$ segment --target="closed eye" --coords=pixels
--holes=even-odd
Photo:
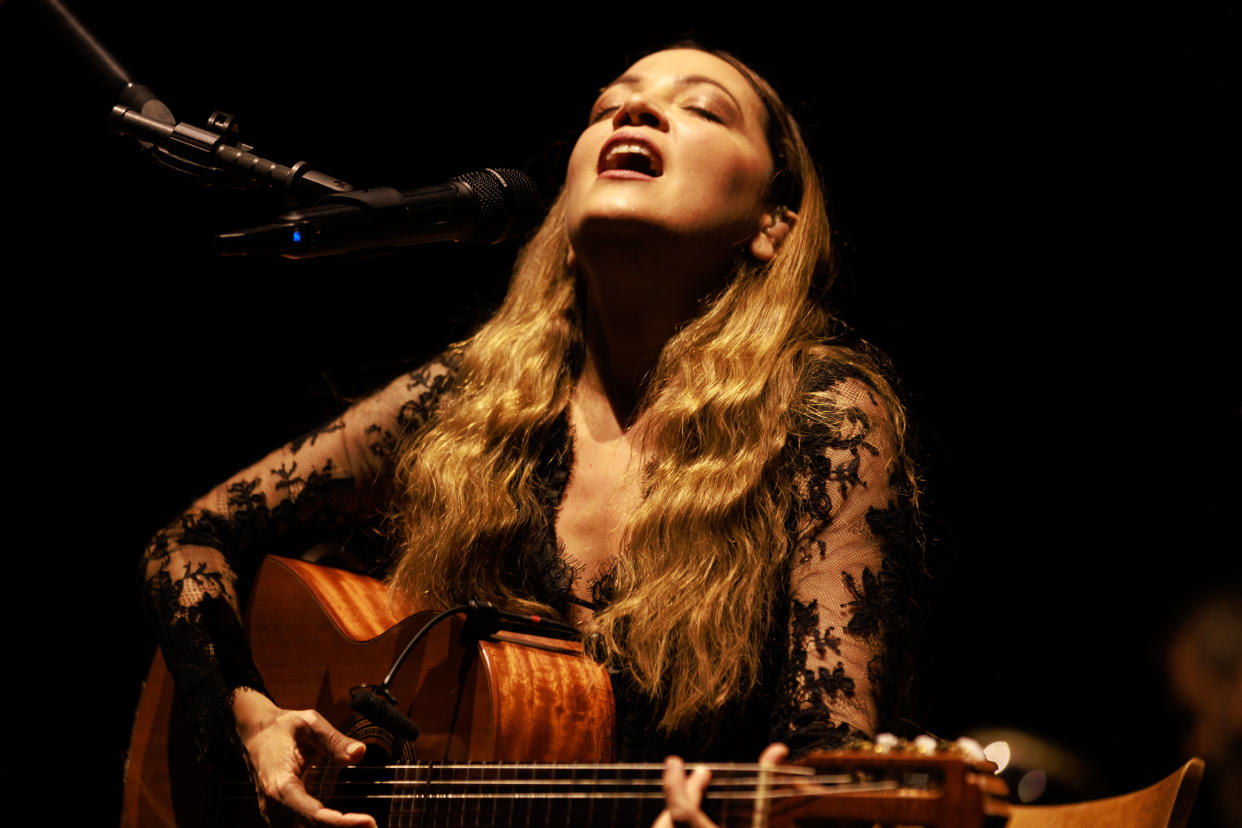
[[[685,106],[684,108],[689,111],[693,112],[706,119],[718,123],[723,123],[723,118],[722,118],[714,112],[706,108],[695,106]]]
[[[608,106],[593,111],[589,119],[589,124],[593,124],[597,123],[614,112],[620,107],[617,106]]]

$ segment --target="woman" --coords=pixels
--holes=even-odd
[[[914,544],[916,485],[904,455],[901,408],[868,352],[836,343],[822,297],[831,277],[828,224],[814,166],[788,111],[765,82],[734,58],[693,49],[673,49],[646,56],[603,90],[570,158],[564,190],[516,265],[511,291],[497,314],[470,340],[217,488],[153,541],[144,569],[162,645],[206,750],[233,742],[248,759],[271,817],[285,814],[314,825],[369,825],[369,817],[326,810],[302,789],[297,776],[308,748],[350,762],[363,751],[310,711],[283,711],[267,698],[244,646],[237,617],[238,578],[264,553],[291,554],[357,529],[385,508],[395,516],[397,551],[389,575],[395,593],[446,606],[470,596],[569,619],[616,674],[623,758],[749,756],[771,741],[763,761],[818,747],[873,733],[904,688],[897,679],[904,611],[901,573]],[[666,770],[666,798],[677,821],[709,825],[697,806],[705,776],[685,777],[677,759]]]

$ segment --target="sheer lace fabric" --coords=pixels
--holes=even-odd
[[[399,379],[325,425],[279,449],[210,491],[152,539],[142,559],[145,605],[202,754],[227,761],[229,754],[221,750],[235,741],[228,707],[233,693],[242,686],[267,692],[252,662],[239,620],[246,590],[261,559],[270,553],[302,558],[332,546],[352,568],[377,571],[383,562],[375,532],[386,500],[392,454],[401,430],[417,426],[426,417],[452,369],[445,361],[437,361]]]
[[[845,376],[828,379],[820,395],[830,412],[828,428],[811,428],[793,441],[799,532],[791,567],[789,622],[790,639],[775,732],[797,752],[811,748],[837,746],[852,738],[876,733],[878,684],[885,681],[886,631],[902,619],[891,617],[898,609],[881,583],[891,581],[903,556],[894,553],[884,517],[898,510],[895,482],[901,469],[890,418],[875,392],[859,378]]]
[[[788,623],[774,633],[761,688],[711,720],[712,733],[688,733],[685,739],[654,738],[646,724],[645,701],[626,694],[623,676],[618,682],[621,741],[626,758],[660,758],[670,747],[692,757],[709,741],[720,751],[756,750],[770,739],[784,739],[796,752],[831,746],[876,731],[879,688],[887,681],[884,661],[886,633],[901,621],[898,582],[901,503],[892,484],[897,465],[890,422],[882,404],[862,379],[828,373],[819,386],[831,427],[808,427],[791,436],[788,452],[795,479],[796,507],[788,522],[794,545],[789,584],[777,587],[787,596]],[[266,691],[251,661],[238,616],[249,583],[263,555],[312,556],[325,547],[341,548],[350,567],[381,574],[387,561],[376,531],[389,494],[393,455],[400,433],[419,425],[431,414],[452,374],[452,361],[440,359],[396,381],[321,428],[289,444],[212,490],[154,538],[142,559],[145,603],[203,754],[222,759],[235,741],[228,707],[232,694],[242,686]],[[576,574],[553,536],[537,542],[536,571],[513,574],[538,597],[565,611],[582,600],[574,596]],[[570,431],[564,428],[541,467],[551,483],[548,510],[555,510],[573,464]],[[590,590],[596,601],[607,600],[607,573]]]

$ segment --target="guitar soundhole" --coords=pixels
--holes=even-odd
[[[393,766],[417,763],[417,753],[411,743],[393,736],[389,731],[355,714],[342,729],[346,736],[362,742],[368,747],[362,762],[355,766],[318,768],[315,777],[306,780],[308,790],[327,805],[343,812],[366,813],[374,817],[379,825],[387,824],[393,800]]]

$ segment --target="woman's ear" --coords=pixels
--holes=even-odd
[[[570,271],[574,271],[576,267],[576,255],[571,244],[567,246],[566,263],[566,268]]]
[[[769,213],[765,213],[761,218],[759,229],[752,241],[750,247],[752,255],[761,262],[767,262],[771,260],[785,239],[797,218],[797,214],[784,207],[779,207]]]

